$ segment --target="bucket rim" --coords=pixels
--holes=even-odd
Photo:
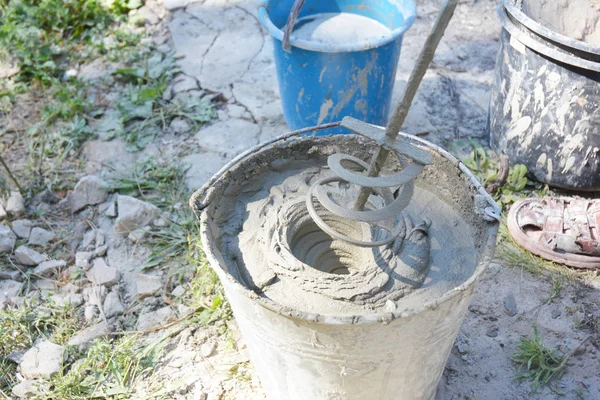
[[[531,50],[558,62],[578,68],[596,72],[600,72],[600,63],[592,61],[576,56],[558,48],[553,48],[534,38],[525,32],[511,21],[508,12],[502,3],[497,4],[497,14],[503,28],[513,38]]]
[[[295,38],[292,33],[290,37],[290,44],[294,47],[306,50],[319,52],[330,53],[355,52],[368,50],[380,47],[398,39],[411,27],[416,18],[416,0],[407,0],[407,9],[408,13],[405,17],[404,24],[393,30],[385,37],[365,41],[361,43],[347,44],[325,44],[314,41]],[[260,0],[258,8],[258,18],[261,24],[269,33],[274,38],[282,42],[285,35],[283,31],[273,24],[269,15],[268,6],[268,0]]]
[[[502,2],[507,12],[516,19],[524,26],[536,34],[556,43],[584,52],[596,57],[600,56],[600,48],[581,40],[571,38],[546,27],[526,14],[509,0],[503,0]]]
[[[499,225],[499,220],[490,221],[480,217],[488,223],[487,238],[480,260],[471,276],[460,285],[448,291],[434,300],[410,309],[391,312],[382,312],[360,315],[339,316],[305,312],[282,305],[267,297],[262,296],[239,282],[222,267],[225,263],[214,241],[208,239],[211,234],[211,225],[206,210],[205,201],[211,197],[213,193],[212,185],[226,175],[229,169],[261,150],[289,139],[294,140],[305,140],[316,139],[312,137],[297,138],[298,132],[291,132],[279,136],[256,146],[239,155],[227,164],[191,196],[189,204],[200,222],[200,234],[206,256],[211,266],[225,287],[237,291],[266,309],[283,316],[308,322],[326,325],[360,325],[384,323],[388,323],[396,319],[412,317],[435,308],[472,288],[480,276],[487,268],[493,257]],[[423,139],[401,132],[398,137],[414,141],[434,151],[457,167],[476,193],[482,196],[485,201],[493,210],[496,215],[500,215],[500,208],[469,169],[458,159],[448,152],[440,147]],[[359,137],[358,135],[347,135]]]

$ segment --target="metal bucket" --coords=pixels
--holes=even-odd
[[[597,105],[600,100],[600,53],[591,46],[551,31],[530,18],[506,0],[498,6],[498,14],[503,26],[489,111],[490,144],[496,150],[507,154],[512,164],[524,164],[535,179],[560,188],[588,191],[600,190],[600,116]]]
[[[475,241],[472,252],[465,256],[474,261],[469,272],[459,260],[445,260],[435,268],[449,271],[458,278],[441,286],[440,296],[393,311],[359,315],[346,315],[339,313],[311,313],[288,307],[272,300],[260,289],[250,289],[239,266],[240,259],[232,260],[221,239],[223,234],[236,235],[225,221],[229,214],[227,203],[238,199],[254,176],[261,176],[274,160],[322,160],[331,154],[342,151],[364,159],[375,149],[375,144],[355,135],[297,138],[296,133],[284,135],[251,149],[234,159],[191,197],[190,204],[201,222],[201,235],[206,255],[221,281],[259,377],[269,400],[312,400],[351,399],[406,400],[433,399],[447,359],[466,312],[477,279],[490,262],[495,246],[498,222],[486,217],[485,207],[499,213],[497,206],[465,166],[446,151],[426,141],[400,133],[401,139],[412,142],[433,154],[433,161],[416,179],[416,186],[434,190],[437,196],[465,221]],[[398,163],[389,158],[385,166],[397,170]],[[434,273],[428,285],[437,285]],[[434,170],[441,174],[434,179]]]
[[[299,15],[300,19],[316,14],[346,12],[360,15],[376,20],[391,30],[390,35],[362,43],[346,44],[325,44],[291,37],[291,53],[282,50],[283,30],[294,0],[262,0],[258,12],[259,20],[271,35],[274,43],[274,55],[285,120],[293,130],[339,120],[346,115],[371,123],[384,126],[387,122],[403,34],[414,22],[416,9],[415,0],[395,0],[375,1],[353,0],[335,1],[307,0]],[[343,128],[339,128],[326,133],[341,133]]]

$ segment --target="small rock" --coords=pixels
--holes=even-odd
[[[200,352],[203,357],[207,357],[211,356],[214,352],[216,348],[216,343],[212,341],[208,341],[201,345]]]
[[[152,9],[147,6],[142,6],[144,7],[139,8],[137,15],[144,20],[145,24],[148,25],[155,25],[159,23],[160,22],[160,18]]]
[[[64,75],[64,80],[69,80],[69,79],[77,77],[78,73],[77,69],[72,68],[67,70]]]
[[[464,338],[464,336],[459,335],[456,340],[455,345],[459,353],[462,355],[469,353],[470,353],[470,348],[468,340]]]
[[[66,343],[70,346],[80,346],[90,342],[96,339],[104,336],[109,333],[109,329],[107,324],[104,320],[102,322],[84,329],[76,334]]]
[[[23,265],[30,266],[36,266],[42,262],[46,261],[46,257],[24,245],[18,247],[15,251],[15,258],[17,262]]]
[[[562,312],[558,309],[555,309],[551,311],[551,318],[556,319],[560,317],[561,313]]]
[[[187,306],[183,304],[179,304],[177,307],[178,315],[181,316],[185,316],[192,313],[195,309],[192,307]]]
[[[185,7],[195,0],[164,0],[163,3],[164,7],[168,10],[174,10],[176,9]]]
[[[143,331],[151,329],[167,324],[174,315],[174,314],[170,307],[166,306],[155,311],[147,313],[141,314],[138,319],[137,328],[138,331]]]
[[[78,293],[71,293],[69,292],[65,293],[57,293],[52,296],[52,299],[57,306],[62,307],[68,305],[72,306],[77,307],[81,306],[84,302],[83,295]]]
[[[71,207],[71,211],[74,213],[89,205],[95,205],[104,202],[108,196],[108,184],[98,177],[90,175],[82,178],[77,184],[69,197],[69,202]]]
[[[497,326],[493,325],[487,328],[486,335],[489,337],[497,337],[498,335],[499,328]]]
[[[41,294],[41,296],[45,298],[54,295],[57,288],[55,282],[47,279],[40,278],[33,281],[33,285],[37,291]]]
[[[95,243],[97,249],[100,245],[101,246],[105,245],[105,237],[104,233],[101,230],[97,229],[96,232]]]
[[[119,276],[117,268],[108,266],[103,258],[94,259],[92,268],[86,273],[87,278],[96,285],[103,285],[110,286],[115,284],[118,282]]]
[[[38,246],[46,246],[50,241],[54,240],[56,235],[51,231],[43,229],[44,228],[34,227],[31,232],[28,243],[29,245]]]
[[[1,203],[0,205],[0,220],[4,220],[2,219],[6,218],[7,214],[6,210],[5,210],[3,205]]]
[[[23,380],[12,388],[12,393],[15,397],[25,399],[33,397],[37,392],[36,388],[32,381],[27,380]]]
[[[515,298],[513,294],[509,293],[504,299],[505,313],[510,316],[515,316],[518,312],[518,311]]]
[[[138,243],[143,242],[146,237],[148,233],[148,230],[144,228],[138,228],[129,233],[128,238],[132,243]]]
[[[99,314],[97,306],[91,304],[86,306],[84,310],[84,317],[87,322],[92,322],[96,320]]]
[[[92,257],[94,257],[94,253],[92,252],[77,252],[75,256],[75,265],[85,270],[89,268]]]
[[[113,218],[117,216],[116,201],[117,196],[113,195],[105,202],[100,205],[99,208],[100,213],[101,213],[108,217]]]
[[[134,280],[136,286],[135,295],[141,298],[152,295],[156,292],[162,288],[162,283],[160,277],[156,276],[139,273],[135,275],[135,282]]]
[[[26,351],[27,350],[15,350],[17,351],[13,351],[6,356],[7,359],[17,364],[18,364],[21,362],[22,358]]]
[[[56,271],[60,268],[66,267],[66,262],[62,260],[52,260],[50,261],[45,261],[40,263],[33,271],[34,274],[41,277],[48,277],[52,275]]]
[[[106,318],[110,318],[114,316],[121,315],[125,310],[125,309],[121,301],[117,292],[113,291],[105,297],[103,308]]]
[[[7,56],[3,56],[0,60],[0,79],[5,79],[10,78],[20,72],[20,68],[17,62],[14,57],[10,56],[7,53]]]
[[[82,251],[83,250],[88,250],[94,242],[96,237],[96,233],[95,230],[89,230],[84,233],[84,234],[81,246]]]
[[[23,196],[17,191],[12,191],[10,195],[4,204],[4,208],[7,213],[13,216],[17,216],[22,215],[25,211],[25,202]]]
[[[19,219],[21,220],[16,220],[12,222],[12,229],[13,231],[18,237],[28,239],[30,235],[32,227],[33,227],[33,222],[29,220],[25,219]]]
[[[80,289],[80,287],[70,282],[69,282],[61,288],[62,291],[66,293],[79,293]]]
[[[159,210],[157,207],[149,203],[142,201],[130,196],[118,195],[117,200],[118,216],[115,222],[115,231],[121,234],[127,234],[135,229],[143,227],[147,225],[158,216]]]
[[[22,279],[21,272],[17,270],[8,269],[2,268],[0,268],[0,280],[10,280],[21,281]]]
[[[5,225],[0,224],[0,253],[4,253],[12,251],[16,242],[16,236],[14,232],[10,228]]]
[[[18,296],[22,289],[23,283],[12,280],[0,280],[0,310],[3,305],[12,302],[13,299]]]
[[[91,304],[99,307],[99,308],[103,306],[103,303],[108,292],[107,288],[104,286],[90,286],[92,287],[87,287],[83,289],[83,294],[85,299]]]
[[[174,296],[179,297],[183,296],[185,293],[185,289],[181,284],[174,289],[173,290],[171,294]]]
[[[44,339],[40,339],[35,342],[35,345],[24,354],[19,367],[20,372],[26,379],[48,378],[61,371],[62,367],[64,351],[64,347],[54,344]]]
[[[169,222],[166,218],[162,217],[158,217],[160,218],[155,219],[152,224],[156,227],[164,227],[168,226]]]
[[[173,133],[177,134],[181,134],[189,132],[191,128],[189,124],[184,118],[178,117],[173,119],[170,125],[170,128]]]
[[[98,247],[97,247],[94,253],[95,256],[98,257],[102,257],[106,255],[108,249],[108,245],[103,245]]]

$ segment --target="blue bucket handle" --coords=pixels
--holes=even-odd
[[[303,5],[306,0],[295,0],[287,20],[286,25],[284,29],[284,35],[282,43],[282,49],[290,54],[291,50],[290,37],[297,18]]]

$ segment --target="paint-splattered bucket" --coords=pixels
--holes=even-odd
[[[408,297],[401,308],[355,314],[342,308],[329,312],[323,310],[319,301],[311,311],[304,310],[305,305],[291,306],[270,296],[267,285],[286,285],[285,297],[292,297],[297,289],[286,276],[269,277],[267,268],[261,275],[248,276],[244,256],[239,257],[236,249],[242,248],[240,233],[243,229],[255,230],[256,236],[269,231],[269,227],[248,221],[246,201],[269,205],[268,197],[280,189],[261,184],[271,173],[278,185],[289,171],[296,171],[300,162],[308,161],[313,169],[326,168],[328,155],[343,152],[366,160],[376,147],[374,143],[353,135],[296,138],[297,132],[279,137],[248,150],[227,165],[191,197],[190,204],[200,221],[203,246],[210,264],[220,278],[268,399],[277,400],[432,400],[470,301],[477,279],[490,262],[495,246],[498,221],[485,215],[488,209],[499,215],[498,207],[464,165],[444,150],[426,141],[400,133],[401,138],[431,153],[434,159],[415,180],[416,187],[434,191],[446,211],[452,209],[458,213],[453,222],[465,221],[475,244],[458,248],[462,254],[459,258],[439,251],[447,246],[433,232],[431,272],[418,297]],[[315,286],[334,276],[350,285],[353,276],[303,270],[320,275]],[[465,233],[454,228],[438,225],[437,232],[448,237],[462,237]],[[389,157],[385,167],[393,170],[400,167]],[[271,254],[261,253],[266,258],[284,251],[276,246]],[[424,215],[434,211],[432,205],[424,205]],[[261,269],[266,261],[251,266]]]
[[[596,191],[600,189],[600,115],[598,111],[600,96],[600,50],[580,41],[568,38],[537,23],[508,0],[504,0],[498,7],[498,15],[503,26],[489,111],[489,123],[490,143],[493,148],[508,155],[511,164],[524,164],[535,179],[557,187],[585,191]],[[559,6],[558,1],[551,6]]]
[[[414,0],[390,0],[380,1],[358,0],[306,0],[299,15],[299,21],[306,21],[307,16],[324,13],[352,13],[373,19],[390,29],[389,35],[364,42],[348,44],[325,44],[318,42],[291,37],[291,52],[282,50],[283,30],[295,0],[261,0],[258,15],[262,24],[270,33],[274,42],[274,53],[285,120],[292,130],[339,120],[343,117],[350,116],[372,124],[385,125],[387,121],[398,61],[404,32],[411,26],[415,19],[416,7]],[[338,128],[338,133],[344,129]]]

